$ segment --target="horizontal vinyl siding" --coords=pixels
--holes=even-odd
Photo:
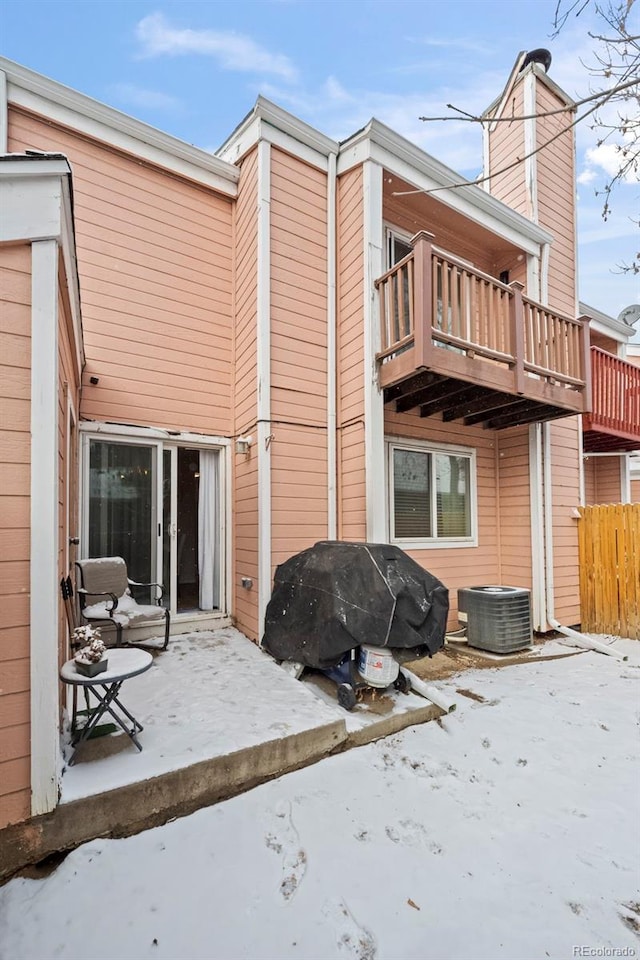
[[[235,402],[235,435],[255,434],[257,407],[256,332],[257,310],[257,154],[254,150],[242,163],[234,225],[235,239],[235,360],[233,369]],[[233,532],[234,574],[232,609],[237,627],[253,640],[258,639],[258,518],[257,495],[257,446],[253,446],[248,455],[232,453],[234,464],[232,528]],[[253,580],[253,588],[248,590],[240,585],[243,576]]]
[[[622,475],[621,471],[622,457],[618,456],[606,456],[604,457],[592,457],[588,462],[592,467],[593,485],[592,492],[594,496],[593,504],[612,504],[621,502],[621,492]]]
[[[584,472],[585,502],[586,505],[594,505],[598,502],[597,498],[596,473],[596,458],[584,458]]]
[[[540,150],[536,157],[538,172],[538,219],[540,224],[553,232],[554,241],[551,246],[549,264],[549,289],[548,302],[555,310],[573,317],[576,311],[575,240],[575,189],[573,161],[574,145],[574,131],[568,131],[546,147]],[[563,130],[573,115],[567,112],[537,120],[537,147],[542,146]],[[559,109],[566,105],[540,81],[537,85],[537,112],[542,113]]]
[[[30,813],[30,643],[29,620],[30,558],[30,407],[31,385],[31,249],[29,245],[0,247],[0,332],[2,352],[0,356],[0,526],[3,547],[0,559],[0,770],[0,829],[10,823],[26,819]]]
[[[520,122],[508,123],[499,121],[490,135],[489,158],[491,179],[490,184],[491,194],[524,215],[530,217],[532,213],[529,203],[525,185],[524,164],[517,164],[503,174],[495,175],[501,170],[513,164],[515,159],[524,155],[524,124]],[[524,112],[523,93],[523,83],[518,81],[503,109],[501,117],[522,116]]]
[[[529,432],[526,426],[498,432],[496,438],[498,453],[498,496],[500,551],[500,584],[532,589],[530,476],[529,459]]]
[[[272,465],[272,563],[274,567],[293,555],[327,537],[327,484],[326,433],[322,431],[312,431],[296,427],[277,425],[273,428],[274,438],[271,444]]]
[[[232,427],[232,204],[209,190],[23,111],[12,107],[9,126],[10,150],[19,151],[30,148],[59,151],[68,156],[73,170],[75,220],[87,367],[81,414],[87,418],[227,435]],[[89,375],[99,376],[99,385],[88,386]]]
[[[640,480],[631,480],[631,502],[636,503],[640,502]]]
[[[327,475],[327,175],[274,148],[271,152],[271,423],[271,459],[272,567],[327,536],[328,480]]]
[[[356,168],[339,178],[337,193],[337,252],[338,260],[337,283],[338,358],[337,385],[338,463],[338,537],[344,540],[362,541],[366,539],[366,511],[364,417],[364,293],[363,288],[364,266],[364,222],[362,168]]]
[[[468,428],[455,423],[443,423],[441,417],[420,418],[418,411],[397,414],[386,408],[385,413],[385,436],[468,447],[476,451],[478,547],[430,548],[408,551],[414,559],[442,581],[450,591],[451,625],[456,623],[457,591],[460,587],[500,583],[497,495],[498,497],[495,456],[495,434],[479,426]]]

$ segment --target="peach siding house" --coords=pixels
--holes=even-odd
[[[589,326],[576,301],[574,143],[569,135],[556,141],[552,152],[500,175],[500,168],[551,134],[544,121],[498,122],[502,113],[572,104],[538,64],[524,65],[520,56],[503,94],[487,112],[486,185],[461,184],[455,173],[376,120],[340,144],[261,97],[215,157],[1,58],[0,203],[9,198],[12,214],[0,237],[0,295],[3,301],[2,529],[6,542],[0,655],[0,828],[55,808],[60,771],[59,730],[63,701],[56,674],[68,648],[57,583],[79,556],[124,555],[135,578],[164,581],[174,632],[233,622],[252,639],[259,640],[276,564],[320,539],[396,542],[448,585],[455,624],[457,587],[502,582],[532,589],[535,629],[579,623],[576,506],[616,487],[615,464],[631,495],[627,450],[583,463],[583,418],[591,409]],[[58,198],[37,209],[47,224],[32,216],[37,190]],[[604,322],[602,349],[614,353],[615,330]],[[31,335],[42,324],[48,339]],[[203,489],[212,509],[200,507]]]

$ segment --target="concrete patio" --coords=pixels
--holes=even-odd
[[[166,652],[156,652],[151,670],[124,683],[121,698],[124,704],[144,726],[140,753],[126,736],[120,733],[90,740],[79,745],[72,765],[65,764],[62,777],[60,803],[53,813],[5,829],[1,841],[6,852],[0,869],[0,877],[98,836],[127,836],[229,797],[283,774],[317,761],[328,754],[375,740],[412,725],[441,717],[443,711],[415,694],[386,693],[368,696],[348,715],[335,701],[332,685],[324,687],[312,678],[299,683],[266,654],[234,628],[195,632],[173,638]],[[70,756],[69,730],[64,729],[62,748],[67,762]]]

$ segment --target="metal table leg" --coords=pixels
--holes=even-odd
[[[125,680],[119,680],[107,685],[103,684],[91,685],[90,690],[99,702],[92,712],[87,722],[73,738],[72,744],[74,748],[80,743],[87,740],[105,713],[109,713],[123,732],[130,738],[140,752],[143,748],[135,735],[143,731],[143,727],[118,699],[118,695]],[[115,705],[131,723],[131,729],[127,726],[123,719],[113,708]],[[98,686],[104,691],[104,697],[99,693]],[[70,764],[74,763],[71,757]]]

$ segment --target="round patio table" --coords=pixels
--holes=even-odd
[[[107,653],[108,669],[92,677],[86,676],[78,671],[74,659],[66,661],[60,671],[60,680],[69,685],[87,688],[97,701],[94,706],[89,706],[87,721],[79,730],[75,730],[75,716],[72,722],[72,748],[90,737],[102,717],[108,713],[141,752],[142,747],[136,736],[144,728],[119,699],[120,690],[126,681],[147,671],[152,666],[153,658],[149,652],[137,649],[110,648]],[[69,762],[73,763],[73,756]]]

